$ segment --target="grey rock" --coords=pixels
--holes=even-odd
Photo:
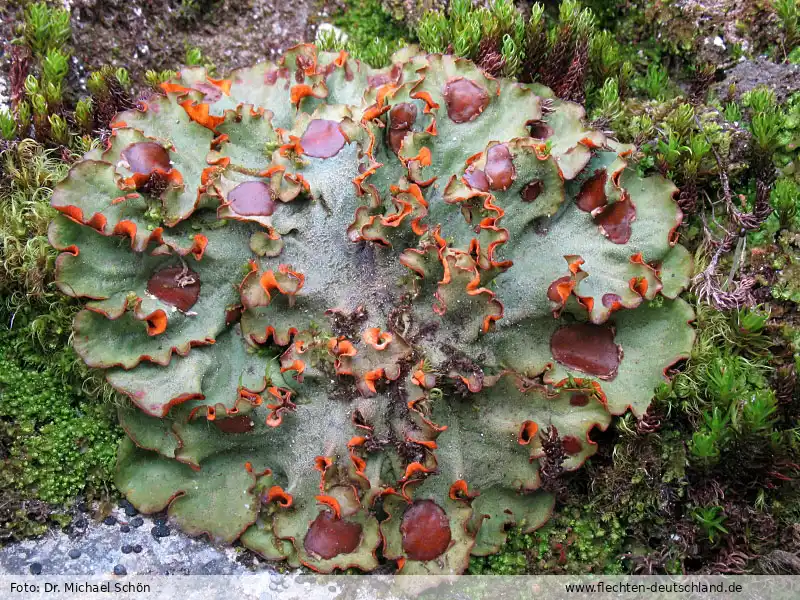
[[[756,59],[742,61],[726,72],[726,78],[712,88],[720,97],[727,98],[728,92],[731,86],[735,85],[735,96],[737,100],[745,93],[757,87],[764,85],[774,90],[778,101],[783,102],[789,95],[800,90],[800,64],[775,63],[763,56]]]
[[[141,516],[143,527],[134,528],[127,534],[122,533],[119,527],[109,527],[93,521],[88,522],[85,530],[74,530],[71,535],[58,530],[52,530],[40,538],[10,544],[0,549],[0,575],[23,575],[44,573],[49,576],[68,575],[101,575],[111,573],[123,556],[120,551],[123,545],[131,545],[133,552],[124,555],[124,565],[129,575],[147,574],[162,575],[167,573],[192,575],[201,574],[217,575],[244,574],[250,571],[237,561],[238,552],[230,546],[218,546],[202,538],[191,538],[176,529],[167,537],[155,539],[149,533],[155,522],[147,516]],[[115,509],[114,516],[123,523],[126,519],[123,509]],[[79,549],[81,560],[70,559],[70,551],[78,551],[76,545]],[[272,568],[264,564],[261,568],[268,570]]]

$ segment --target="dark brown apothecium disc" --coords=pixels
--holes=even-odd
[[[347,554],[353,552],[360,544],[362,528],[360,524],[337,518],[331,513],[327,511],[323,511],[318,515],[309,528],[304,540],[304,546],[307,551],[324,559],[330,559],[340,554]]]
[[[412,129],[417,117],[417,109],[412,103],[400,103],[392,107],[389,114],[389,122],[388,137],[389,145],[396,154],[399,153],[402,142],[405,137]]]
[[[554,134],[554,129],[544,121],[540,120],[532,120],[527,122],[531,138],[546,140]]]
[[[171,163],[168,151],[161,145],[155,142],[138,142],[130,145],[121,152],[121,155],[128,164],[131,171],[138,174],[148,176],[157,171],[169,171],[171,168]]]
[[[560,363],[570,368],[607,380],[615,377],[621,361],[621,350],[614,340],[614,332],[610,327],[585,323],[575,323],[560,328],[553,333],[550,344],[553,357]]]
[[[402,536],[402,545],[406,554],[411,560],[424,561],[432,560],[438,557],[448,549],[451,539],[451,532],[448,518],[446,512],[434,502],[430,500],[416,501],[405,511],[400,528]]]
[[[276,204],[272,197],[271,191],[269,187],[266,183],[259,181],[252,181],[242,183],[235,187],[232,191],[228,193],[228,201],[232,210],[239,215],[246,216],[269,216],[273,214]]]
[[[335,156],[344,146],[347,141],[339,125],[336,121],[321,119],[314,119],[309,124],[300,141],[304,154],[311,157],[318,158],[329,158]]]
[[[520,192],[520,196],[524,202],[532,202],[536,200],[542,192],[544,188],[544,184],[542,180],[536,180],[529,182]]]
[[[489,181],[491,190],[502,191],[509,189],[516,177],[516,173],[511,153],[504,144],[498,144],[491,147],[487,152],[487,159],[485,169],[485,173]]]
[[[168,267],[157,272],[150,277],[146,288],[147,292],[166,303],[176,307],[183,312],[188,312],[198,299],[201,286],[199,275],[189,269],[185,270],[181,267]]]
[[[606,205],[607,201],[605,190],[605,186],[607,179],[607,171],[598,169],[582,184],[581,188],[576,197],[576,201],[578,208],[586,212],[591,212]]]
[[[473,81],[462,77],[457,77],[447,82],[444,87],[444,96],[449,118],[456,123],[465,123],[473,120],[478,117],[489,104],[489,94],[484,88]]]
[[[246,433],[250,431],[254,428],[254,422],[250,415],[245,414],[241,415],[236,415],[222,418],[218,418],[213,421],[217,428],[224,433]]]
[[[465,173],[463,177],[465,181],[471,188],[486,192],[489,191],[490,187],[489,181],[484,171],[479,169],[474,169],[470,168]]]
[[[595,223],[609,240],[616,244],[626,244],[630,239],[632,232],[632,223],[635,219],[636,215],[635,207],[629,199],[625,198],[603,208],[594,218]]]

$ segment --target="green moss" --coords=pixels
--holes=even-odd
[[[80,494],[98,495],[107,491],[115,461],[116,446],[121,433],[115,424],[113,405],[88,398],[77,385],[70,383],[58,365],[60,360],[73,361],[76,357],[70,348],[61,350],[53,362],[55,366],[36,367],[42,362],[39,349],[23,337],[24,332],[0,331],[0,419],[3,437],[10,442],[0,472],[0,486],[7,492],[15,492],[24,497],[52,503],[62,503]]]
[[[327,40],[327,50],[347,49],[353,56],[375,67],[386,66],[392,53],[407,44],[406,40],[413,41],[413,33],[401,23],[397,21],[384,9],[379,0],[346,0],[344,9],[333,18],[333,23],[344,31],[349,38],[346,45],[335,39]]]
[[[50,6],[45,2],[30,3],[26,9],[23,22],[19,26],[19,33],[23,41],[33,52],[37,57],[44,58],[48,51],[55,49],[61,49],[69,40],[71,36],[70,17],[69,10]]]
[[[529,560],[536,555],[537,541],[533,534],[525,534],[518,527],[509,531],[506,544],[499,553],[485,557],[471,557],[468,573],[479,575],[488,574],[507,575],[519,575],[528,573]]]
[[[53,271],[56,254],[47,241],[47,227],[55,212],[49,205],[52,188],[67,172],[69,166],[56,158],[53,152],[47,151],[32,140],[25,140],[0,155],[0,162],[7,177],[0,193],[0,291],[8,298],[7,302],[16,306],[49,295],[48,280]]]
[[[558,512],[546,526],[530,534],[526,534],[516,527],[509,532],[507,543],[499,553],[486,557],[472,557],[469,568],[470,574],[517,575],[535,573],[549,574],[566,573],[598,573],[615,574],[625,572],[622,557],[627,536],[626,529],[618,516],[609,514],[601,515],[599,519],[596,507],[589,505],[581,507],[571,504]]]
[[[110,388],[83,364],[69,345],[72,318],[77,310],[73,303],[57,294],[52,283],[56,253],[47,242],[47,229],[54,212],[49,203],[53,185],[65,175],[69,165],[34,140],[24,140],[9,147],[1,156],[4,177],[0,194],[0,294],[3,298],[0,310],[0,449],[3,459],[0,468],[0,539],[15,539],[42,534],[51,522],[58,524],[61,506],[80,494],[95,497],[106,495],[111,491],[110,477],[115,461],[116,445],[121,433],[116,425]]]

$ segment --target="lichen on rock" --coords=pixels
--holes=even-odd
[[[185,69],[138,109],[117,115],[109,144],[78,162],[52,196],[60,214],[51,225],[50,242],[60,250],[56,280],[62,292],[86,301],[74,324],[74,347],[88,365],[106,369],[109,382],[132,400],[118,415],[129,438],[119,452],[117,485],[140,511],[164,510],[187,532],[245,544],[266,557],[323,570],[378,567],[377,550],[407,573],[459,573],[472,555],[488,555],[502,546],[509,523],[531,530],[548,520],[554,499],[541,489],[542,442],[555,431],[565,450],[564,470],[576,470],[597,450],[590,433],[629,409],[641,416],[668,367],[688,354],[693,342],[692,309],[676,296],[689,280],[691,262],[674,235],[681,218],[672,184],[661,177],[640,178],[628,165],[629,149],[586,127],[581,106],[558,100],[547,88],[491,78],[467,60],[404,49],[386,69],[373,69],[340,53],[320,53],[312,44],[293,47],[278,64],[263,63],[214,80],[201,68]]]

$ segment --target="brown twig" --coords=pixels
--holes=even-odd
[[[727,170],[727,166],[712,143],[708,141],[718,166],[723,200],[729,221],[733,226],[728,229],[720,227],[725,233],[721,239],[716,239],[703,217],[705,244],[714,250],[708,266],[693,278],[693,290],[701,301],[711,304],[721,310],[729,310],[752,304],[753,300],[751,292],[756,282],[755,277],[745,276],[735,283],[734,279],[740,265],[738,257],[742,254],[747,233],[758,229],[771,213],[772,209],[769,203],[770,179],[766,174],[767,168],[761,168],[757,174],[755,204],[752,212],[740,211],[734,204]],[[721,284],[717,270],[722,256],[732,251],[735,246],[736,253],[732,267],[725,282]],[[702,130],[699,119],[695,117],[698,129]]]

